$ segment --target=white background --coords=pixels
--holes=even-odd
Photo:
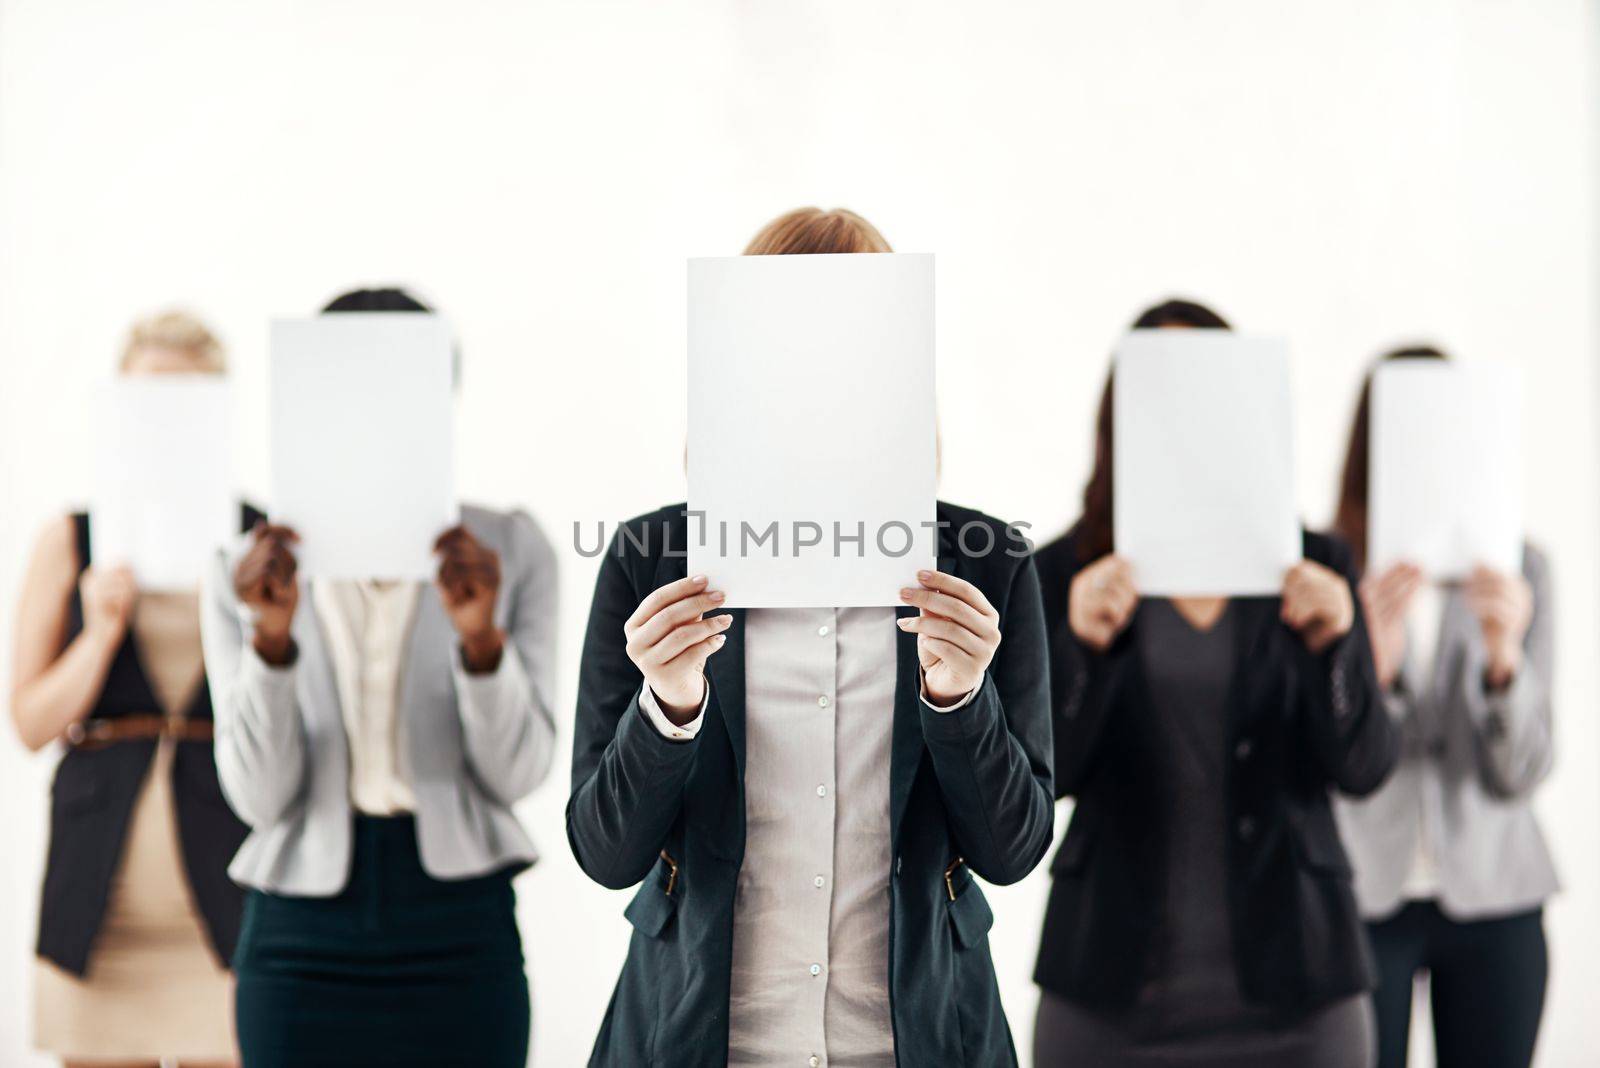
[[[226,338],[245,403],[239,439],[247,491],[265,491],[264,351],[268,316],[305,314],[351,283],[412,282],[456,321],[464,350],[459,473],[468,500],[528,506],[566,548],[575,522],[620,518],[683,497],[685,257],[736,253],[766,219],[800,203],[845,204],[873,219],[899,251],[937,253],[943,496],[1054,532],[1074,515],[1089,456],[1091,414],[1115,337],[1143,304],[1177,291],[1211,301],[1242,329],[1292,338],[1301,502],[1311,522],[1327,520],[1358,374],[1381,347],[1425,335],[1464,354],[1517,361],[1528,374],[1528,526],[1553,557],[1559,594],[1558,767],[1539,800],[1568,888],[1550,911],[1554,964],[1542,1064],[1592,1064],[1600,1033],[1600,765],[1596,499],[1594,14],[1585,0],[1349,0],[1341,4],[1132,0],[1118,4],[493,2],[159,0],[0,0],[0,598],[10,607],[32,534],[89,487],[89,402],[132,315],[179,301],[212,318]],[[524,811],[547,857],[519,886],[535,991],[535,1057],[544,1065],[582,1064],[625,948],[624,897],[587,884],[568,855],[562,824],[566,760]],[[50,759],[0,743],[0,1064],[28,1066],[29,961]],[[995,892],[994,953],[1019,1046],[1026,1051],[1036,995],[1028,979],[1047,880]],[[562,735],[565,745],[593,563],[563,551]]]

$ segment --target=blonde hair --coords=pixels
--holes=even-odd
[[[192,356],[201,370],[221,373],[225,366],[224,350],[220,341],[200,319],[185,311],[169,310],[138,319],[130,328],[120,361],[120,369],[126,371],[135,352],[142,348],[164,348],[179,351]]]
[[[804,207],[788,212],[769,223],[754,237],[744,251],[745,255],[820,254],[839,253],[892,253],[890,245],[872,224],[852,211],[840,208],[825,211],[815,207]]]

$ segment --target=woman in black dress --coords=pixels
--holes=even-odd
[[[1288,571],[1279,598],[1140,599],[1130,567],[1112,547],[1112,387],[1108,381],[1099,414],[1096,462],[1079,522],[1036,554],[1051,645],[1056,792],[1077,799],[1070,829],[1052,865],[1053,882],[1035,977],[1043,990],[1034,1043],[1036,1065],[1364,1068],[1372,1062],[1371,968],[1327,797],[1330,788],[1361,795],[1378,787],[1396,759],[1396,735],[1377,698],[1367,638],[1355,606],[1346,548],[1331,539],[1305,534],[1303,560]],[[1228,328],[1218,315],[1194,303],[1170,302],[1145,312],[1134,328]]]

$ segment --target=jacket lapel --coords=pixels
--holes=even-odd
[[[921,678],[915,635],[897,629],[896,650],[896,682],[890,784],[891,845],[898,852],[900,828],[916,778],[925,754],[920,711]],[[953,537],[948,528],[940,526],[936,566],[941,573],[956,574],[956,560]],[[896,620],[916,616],[919,609],[901,604],[896,609]]]
[[[435,721],[439,702],[449,703],[453,698],[452,658],[457,639],[436,585],[430,581],[419,584],[405,641],[396,713],[402,727],[400,739],[402,757],[414,782],[438,778],[439,766],[453,758],[445,746],[437,744],[439,726]],[[502,614],[506,591],[502,589],[495,613],[497,622],[504,623]]]
[[[1229,746],[1245,726],[1258,715],[1259,710],[1268,707],[1262,702],[1263,695],[1248,687],[1251,679],[1274,679],[1275,673],[1252,672],[1246,669],[1250,663],[1260,661],[1267,653],[1267,646],[1279,624],[1281,598],[1275,597],[1235,597],[1229,610],[1236,612],[1235,656],[1227,706],[1229,719]]]

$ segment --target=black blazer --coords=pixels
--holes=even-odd
[[[734,896],[745,843],[743,612],[734,609],[727,644],[707,662],[711,696],[704,723],[695,739],[680,743],[663,738],[637,705],[643,678],[624,653],[623,623],[650,591],[685,575],[686,522],[681,504],[630,521],[611,543],[599,573],[581,665],[568,834],[577,861],[595,881],[617,890],[645,881],[624,913],[636,930],[589,1063],[620,1068],[726,1065]],[[986,940],[993,916],[973,875],[1004,885],[1028,875],[1048,849],[1053,827],[1044,627],[1033,565],[999,522],[975,512],[940,504],[937,517],[954,525],[981,523],[994,535],[994,550],[983,556],[965,556],[948,530],[940,537],[939,567],[977,585],[1000,613],[1003,640],[977,697],[959,712],[943,715],[922,709],[914,634],[899,634],[891,768],[891,852],[889,989],[898,1063],[991,1066],[1016,1063]],[[945,871],[957,857],[965,857],[947,887]],[[985,539],[974,533],[966,541],[977,549]]]
[[[129,819],[158,746],[156,740],[136,740],[95,747],[68,748],[57,766],[52,787],[50,838],[40,906],[37,954],[80,977],[87,973],[125,841]],[[177,826],[186,877],[215,955],[225,965],[231,958],[241,922],[243,892],[227,877],[226,868],[248,831],[222,798],[210,741],[183,741],[176,745],[172,770]],[[116,653],[90,718],[103,719],[160,713],[159,705],[139,660],[136,640],[130,629]],[[193,720],[212,720],[209,686],[202,679],[185,714]],[[89,524],[87,515],[74,515],[79,571],[89,567]],[[82,601],[74,591],[65,640],[70,643],[82,629]],[[261,515],[245,505],[242,523],[247,530]]]
[[[1381,703],[1360,607],[1352,631],[1318,657],[1279,618],[1279,597],[1238,599],[1238,650],[1229,708],[1227,806],[1232,833],[1227,861],[1229,913],[1241,989],[1246,998],[1292,1014],[1372,987],[1374,974],[1351,886],[1351,873],[1327,800],[1330,788],[1360,796],[1378,788],[1397,760],[1397,732]],[[1037,552],[1051,651],[1057,796],[1077,798],[1069,830],[1051,866],[1053,880],[1034,979],[1047,990],[1082,1003],[1115,1009],[1133,1003],[1144,980],[1162,968],[1157,938],[1164,880],[1164,840],[1143,726],[1153,716],[1135,645],[1139,614],[1105,654],[1097,656],[1076,640],[1068,624],[1068,589],[1081,564],[1071,532]],[[1354,584],[1348,549],[1332,538],[1305,534],[1304,557],[1336,569]]]

